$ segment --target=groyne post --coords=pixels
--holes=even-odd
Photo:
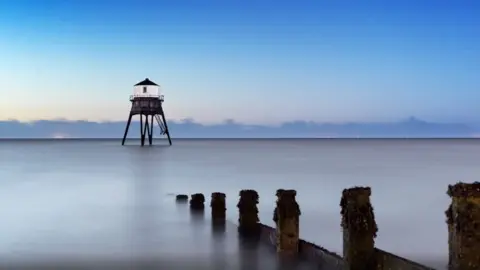
[[[448,208],[445,212],[446,217],[446,221],[448,228],[448,247],[449,251],[448,256],[448,269],[455,269],[453,265],[454,264],[455,250],[456,250],[454,246],[456,242],[455,239],[455,234],[453,218],[453,212],[452,208],[453,203],[450,203],[449,207]]]
[[[352,270],[365,270],[376,269],[376,265],[374,249],[374,239],[378,230],[376,224],[372,206],[370,202],[371,190],[369,187],[355,187],[343,190],[340,204],[341,208],[342,221],[341,225],[343,230],[343,255],[345,262],[345,269]]]
[[[176,202],[180,203],[184,203],[188,202],[188,195],[184,194],[180,194],[176,195]]]
[[[464,183],[458,183],[454,185],[449,185],[447,194],[453,199],[451,205],[447,211],[447,222],[449,226],[449,269],[454,270],[467,270],[480,269],[480,182],[475,182],[470,184]]]
[[[211,209],[212,221],[216,223],[223,222],[227,221],[226,220],[226,200],[225,202],[226,197],[225,193],[215,192],[211,194],[211,204],[210,202]]]
[[[280,255],[286,255],[290,256],[298,254],[299,236],[299,218],[301,214],[299,205],[296,201],[296,190],[287,190],[279,189],[276,193],[277,198],[276,207],[273,216],[273,220],[276,224],[276,235],[277,241],[276,245],[277,251]]]
[[[258,193],[254,190],[241,190],[239,194],[240,198],[237,207],[239,210],[239,232],[244,235],[249,236],[258,236],[260,232],[259,220],[258,215],[258,209],[257,205],[259,201],[259,197]]]
[[[205,198],[203,194],[201,193],[191,194],[190,204],[190,208],[193,210],[204,210],[204,206]]]

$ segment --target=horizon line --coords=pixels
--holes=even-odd
[[[289,137],[285,138],[269,137],[237,137],[190,137],[181,137],[179,138],[172,138],[172,140],[476,140],[480,139],[479,137]],[[0,141],[110,141],[117,140],[121,141],[122,137],[115,138],[115,137],[106,138],[84,137],[56,138],[50,138],[0,138]],[[126,141],[140,141],[140,138],[127,138]],[[165,138],[154,138],[153,141],[168,140]]]
[[[289,120],[272,123],[250,123],[240,122],[234,119],[225,119],[219,122],[196,122],[196,120],[192,118],[174,119],[165,119],[169,122],[173,122],[177,124],[197,124],[205,126],[210,126],[226,124],[233,124],[249,126],[276,126],[288,123],[296,123],[300,122],[314,124],[327,124],[334,125],[357,124],[387,124],[411,122],[420,122],[432,124],[458,124],[469,125],[474,122],[468,121],[438,121],[426,120],[422,118],[412,116],[406,117],[388,121],[354,121],[350,120],[344,121],[326,121],[304,120],[296,119],[298,120]],[[55,119],[36,119],[30,120],[8,119],[0,119],[0,122],[16,122],[26,124],[45,121],[50,122],[60,122],[69,123],[82,122],[103,124],[106,123],[112,123],[127,122],[127,120],[99,120],[77,119],[67,119],[57,118]],[[130,122],[140,122],[140,120],[133,120]]]

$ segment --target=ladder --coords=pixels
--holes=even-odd
[[[160,128],[160,133],[161,135],[165,135],[166,133],[166,129],[164,124],[162,120],[161,120],[159,115],[157,115],[159,114],[155,115],[155,118]]]

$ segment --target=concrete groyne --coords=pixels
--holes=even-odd
[[[257,205],[259,201],[259,194],[254,190],[240,190],[237,207],[239,213],[238,226],[239,232],[243,236],[252,237],[270,245],[275,248],[280,258],[299,256],[319,266],[325,266],[329,269],[370,270],[403,270],[410,269],[414,270],[433,269],[375,247],[375,240],[378,230],[373,207],[370,201],[372,191],[370,187],[354,187],[343,190],[340,202],[341,226],[343,233],[343,255],[336,254],[323,247],[314,244],[299,238],[300,207],[296,201],[296,191],[280,189],[276,192],[277,200],[272,219],[276,224],[275,228],[262,224],[259,219]],[[452,201],[450,206],[446,212],[448,229],[449,257],[448,270],[467,270],[480,269],[480,214],[480,182],[473,183],[459,183],[449,186],[447,194],[451,197]],[[226,221],[225,193],[212,193],[211,201],[212,221],[217,223]],[[198,208],[198,200],[202,206],[205,198],[202,194],[193,194],[190,204],[192,208]]]

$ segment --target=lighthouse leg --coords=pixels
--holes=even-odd
[[[164,113],[161,114],[165,129],[165,133],[167,136],[169,143],[169,145],[172,145],[171,139],[168,128],[167,123],[165,118]]]
[[[124,134],[122,141],[122,145],[124,145],[128,132],[132,117],[132,114],[130,114],[128,119]]]
[[[143,126],[143,129],[141,141],[141,145],[144,146],[145,144],[145,139],[147,131],[148,125],[149,127],[148,115],[145,115],[145,122]]]
[[[152,145],[153,143],[153,129],[154,117],[152,114],[151,119],[150,126],[148,128],[149,141],[149,145]]]
[[[142,141],[143,135],[143,116],[144,115],[140,114],[140,140],[142,147],[143,145]]]

